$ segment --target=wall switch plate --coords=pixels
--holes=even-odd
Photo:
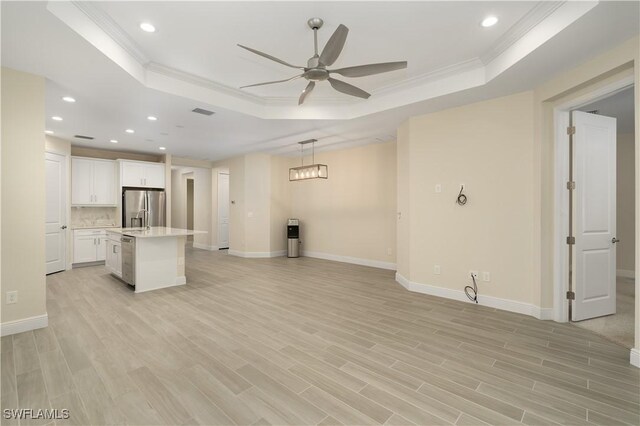
[[[10,291],[6,293],[6,304],[13,304],[17,303],[18,299],[18,292],[16,291]]]
[[[391,256],[393,253],[393,252],[392,248],[387,248],[387,255]]]
[[[469,271],[467,276],[470,280],[472,275],[474,277],[477,282],[479,278],[479,276],[478,271],[474,271],[473,270]]]
[[[252,213],[254,212],[248,212],[248,217],[251,218],[252,218],[254,214]]]
[[[440,184],[436,184],[435,187],[435,192],[437,193],[441,193],[442,191],[442,185]]]
[[[490,280],[490,272],[486,271],[482,272],[482,281],[487,282],[491,281]]]
[[[441,273],[441,269],[440,265],[434,265],[434,274],[436,275],[440,275]]]

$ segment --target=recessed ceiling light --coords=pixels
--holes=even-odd
[[[494,25],[498,22],[498,18],[494,16],[487,16],[481,23],[481,25],[484,27],[490,27]]]
[[[54,132],[50,130],[45,130],[45,133],[48,134],[54,134]]]
[[[159,149],[164,151],[165,150],[167,149],[164,147],[159,147]]]
[[[66,96],[62,98],[63,101],[71,103],[75,103],[76,101],[73,97],[67,96]]]
[[[132,129],[126,129],[125,132],[128,133],[132,134],[136,132]]]
[[[114,143],[118,143],[118,140],[112,139],[111,138],[110,142],[116,144]]]
[[[63,119],[61,117],[57,116],[52,116],[51,119],[55,121],[63,121]]]
[[[145,22],[144,22],[140,24],[140,27],[143,31],[151,33],[155,32],[156,30],[155,25],[154,27],[151,23]]]
[[[157,117],[153,116],[149,116],[146,118],[150,121],[157,121]]]

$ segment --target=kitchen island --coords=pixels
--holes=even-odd
[[[107,230],[107,249],[106,268],[111,273],[135,288],[135,292],[139,293],[163,288],[186,284],[185,267],[185,245],[187,236],[206,233],[207,232],[164,227],[151,227],[149,228],[112,228]]]

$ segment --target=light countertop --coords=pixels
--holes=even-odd
[[[206,234],[206,231],[201,231],[164,227],[151,227],[150,229],[144,228],[112,228],[106,230],[108,232],[139,238],[154,238],[187,236],[199,234]]]

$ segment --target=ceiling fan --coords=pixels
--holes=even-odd
[[[314,32],[314,55],[308,59],[306,67],[293,65],[275,57],[243,45],[238,44],[238,46],[253,53],[292,68],[303,70],[303,73],[284,80],[271,81],[244,86],[240,88],[252,87],[286,82],[302,78],[310,81],[300,95],[298,105],[302,104],[314,88],[317,81],[327,80],[335,90],[350,95],[366,99],[370,97],[369,93],[357,87],[343,81],[332,78],[330,74],[337,74],[347,77],[362,77],[407,68],[407,61],[379,63],[348,67],[331,70],[326,68],[335,62],[343,49],[349,30],[345,25],[340,24],[326,44],[321,54],[318,53],[317,31],[323,26],[323,20],[319,18],[310,18],[307,23]]]

